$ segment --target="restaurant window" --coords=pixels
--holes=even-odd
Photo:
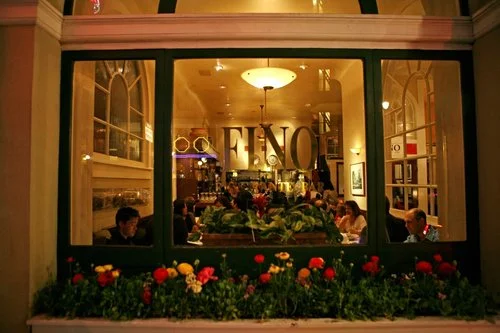
[[[457,61],[385,60],[382,63],[383,81],[383,101],[382,106],[384,129],[386,196],[389,201],[390,214],[403,219],[405,211],[416,208],[425,212],[428,225],[425,231],[426,239],[433,241],[458,241],[466,239],[465,177],[464,166],[461,92],[460,87],[460,65]],[[399,221],[401,232],[388,230],[389,241],[405,241],[409,235],[401,236],[405,233],[404,222]]]
[[[345,218],[337,241],[346,244],[366,244],[367,216],[365,138],[365,103],[362,60],[353,59],[210,58],[174,60],[174,87],[172,137],[173,203],[172,231],[174,245],[223,246],[273,245],[293,245],[300,244],[323,245],[332,243],[330,226],[341,221],[347,207],[355,206],[355,218],[347,223]],[[273,72],[268,83],[260,82],[260,73],[278,67],[290,81],[282,86],[275,81],[277,73]],[[348,153],[352,147],[360,148],[358,154]],[[338,194],[337,184],[342,184],[343,192]],[[320,212],[324,212],[329,218],[323,221]]]
[[[379,14],[398,15],[407,15],[430,16],[460,16],[460,9],[459,0],[438,0],[440,1],[432,0],[377,0],[378,12]]]
[[[160,0],[84,0],[74,0],[73,11],[73,15],[106,15],[129,14],[157,14]]]
[[[178,0],[175,13],[187,13],[191,14],[196,13],[307,13],[330,14],[361,14],[358,0],[345,0],[341,1],[319,0],[303,0],[283,1],[255,0],[213,0],[209,1],[189,0]]]
[[[131,60],[120,60],[78,61],[74,63],[72,132],[71,245],[152,245],[153,186],[153,142],[155,61]],[[134,223],[122,223],[115,218],[121,215]],[[120,226],[128,226],[121,231]]]

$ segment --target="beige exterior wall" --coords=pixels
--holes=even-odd
[[[0,106],[0,169],[0,203],[3,215],[0,221],[0,236],[3,240],[0,244],[0,304],[2,304],[2,313],[0,317],[0,332],[23,332],[24,322],[28,317],[28,308],[31,295],[29,291],[30,269],[30,184],[31,162],[31,120],[33,65],[35,30],[34,26],[19,27],[0,27],[0,36]]]
[[[31,302],[34,293],[47,281],[49,274],[55,274],[56,256],[56,242],[58,157],[60,57],[60,45],[56,39],[34,25],[0,27],[0,130],[0,182],[1,188],[0,199],[3,216],[0,223],[2,241],[0,247],[0,302],[2,309],[0,316],[0,332],[28,332],[25,322],[29,317]]]
[[[497,26],[494,30],[477,40],[474,45],[473,50],[475,79],[477,143],[478,167],[479,211],[477,215],[480,222],[480,241],[482,277],[484,285],[491,291],[496,293],[496,297],[500,300],[500,268],[498,264],[498,255],[500,251],[500,224],[498,220],[498,201],[500,197],[500,174],[497,169],[500,164],[500,155],[497,150],[498,142],[500,142],[500,133],[498,129],[500,125],[500,97],[499,93],[500,89],[499,81],[500,75],[500,26]]]

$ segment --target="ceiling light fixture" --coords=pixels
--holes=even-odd
[[[296,79],[296,73],[290,70],[282,68],[274,67],[269,67],[269,58],[268,61],[268,67],[254,68],[246,71],[241,74],[241,77],[248,83],[253,86],[257,88],[262,89],[266,87],[270,87],[270,89],[277,89],[285,86],[289,84]]]
[[[217,72],[223,70],[224,67],[222,65],[218,60],[217,63],[214,67]]]

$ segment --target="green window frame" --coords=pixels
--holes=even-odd
[[[479,247],[478,226],[473,215],[477,210],[477,182],[475,120],[473,90],[472,59],[470,51],[399,51],[395,50],[331,49],[180,49],[172,50],[62,51],[59,189],[58,226],[58,272],[62,277],[65,273],[65,259],[69,256],[75,256],[83,265],[92,264],[112,263],[123,268],[126,272],[141,271],[177,260],[193,261],[199,258],[204,264],[217,266],[223,253],[228,253],[228,262],[237,271],[244,271],[250,258],[259,253],[270,256],[279,251],[292,252],[298,266],[306,265],[311,256],[322,256],[328,260],[344,251],[346,260],[362,261],[364,255],[378,254],[383,257],[387,269],[410,267],[414,264],[414,256],[424,257],[437,252],[448,253],[464,261],[464,271],[474,279],[479,279]],[[173,63],[177,59],[204,58],[222,58],[226,57],[313,58],[342,58],[361,59],[363,63],[365,100],[366,146],[367,209],[370,216],[368,226],[369,241],[364,246],[325,246],[309,247],[279,246],[226,248],[222,247],[204,248],[173,247],[171,228],[163,227],[172,215],[172,180],[168,172],[172,164]],[[92,60],[115,60],[154,59],[156,63],[155,83],[154,184],[154,245],[150,247],[121,247],[71,246],[69,223],[70,211],[71,119],[73,65],[75,61]],[[464,137],[464,153],[466,173],[467,231],[467,240],[463,242],[433,243],[427,245],[387,243],[385,234],[384,151],[381,105],[381,59],[418,59],[455,60],[460,62]]]

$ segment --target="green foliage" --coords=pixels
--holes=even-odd
[[[244,211],[230,210],[210,206],[205,209],[200,218],[204,226],[203,232],[210,233],[250,233],[252,229],[258,237],[264,239],[277,239],[280,243],[285,244],[294,239],[294,235],[299,233],[314,232],[326,232],[328,243],[341,243],[342,237],[331,216],[324,211],[307,204],[300,204],[289,209],[279,208],[275,209],[259,218],[253,210]]]
[[[198,269],[198,263],[194,263],[194,272],[183,277],[182,270],[171,267],[167,277],[162,277],[159,271],[168,269],[159,267],[155,272],[128,277],[120,276],[119,271],[109,268],[79,280],[72,279],[60,282],[50,282],[35,295],[34,312],[60,317],[101,317],[113,320],[127,320],[135,318],[158,318],[165,317],[182,319],[197,318],[207,318],[215,320],[231,320],[243,318],[267,319],[272,318],[333,318],[350,320],[400,317],[413,318],[417,316],[445,316],[472,319],[487,318],[491,313],[484,288],[472,284],[457,271],[444,278],[436,272],[436,264],[433,272],[423,273],[419,271],[386,276],[376,257],[361,267],[365,275],[358,277],[353,276],[354,264],[344,264],[342,256],[323,263],[320,268],[309,262],[309,268],[296,269],[293,259],[286,253],[278,253],[276,257],[259,264],[259,272],[268,272],[256,277],[235,276],[227,264],[225,253],[219,271],[206,267]],[[199,290],[192,289],[190,284],[198,284]],[[108,280],[103,280],[103,276],[108,276]]]

